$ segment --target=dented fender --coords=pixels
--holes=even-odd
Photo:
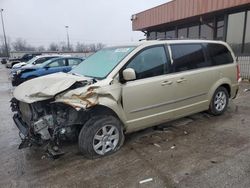
[[[123,113],[122,107],[120,103],[122,88],[121,84],[119,82],[115,82],[112,78],[107,80],[98,82],[94,84],[87,87],[71,90],[64,93],[62,93],[56,96],[55,102],[65,103],[66,104],[71,106],[77,110],[78,111],[82,109],[87,110],[85,109],[90,109],[98,105],[107,107],[113,111],[122,121],[125,121],[125,114],[121,113],[122,111]]]
[[[72,107],[77,111],[89,109],[98,105],[101,105],[109,108],[116,113],[118,117],[122,120],[126,119],[125,118],[120,102],[122,87],[118,80],[111,78],[107,78],[103,80],[97,80],[95,83],[89,78],[63,73],[58,73],[50,75],[33,79],[29,81],[25,82],[17,87],[14,92],[14,97],[19,101],[31,104],[32,103],[45,100],[52,99],[51,103],[63,103]],[[81,82],[86,83],[81,86],[72,88],[73,85]]]

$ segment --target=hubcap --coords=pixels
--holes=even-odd
[[[94,137],[93,142],[93,147],[95,152],[100,155],[103,155],[110,151],[115,149],[118,143],[119,139],[119,132],[117,128],[115,126],[111,125],[106,125],[104,126],[98,130]]]
[[[219,111],[223,111],[226,106],[227,101],[226,96],[227,95],[223,92],[221,91],[216,94],[214,102],[216,110]]]

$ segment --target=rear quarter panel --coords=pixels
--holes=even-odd
[[[216,66],[218,70],[220,78],[216,81],[210,89],[208,94],[208,98],[210,102],[216,89],[221,86],[225,84],[227,84],[228,85],[230,89],[230,93],[229,93],[231,98],[235,96],[237,91],[239,87],[238,81],[237,78],[237,65],[236,63],[233,63],[225,65],[217,66]]]

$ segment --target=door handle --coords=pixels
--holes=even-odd
[[[175,82],[180,83],[187,81],[186,79],[182,78],[181,78]]]
[[[160,84],[163,86],[168,85],[170,85],[174,82],[170,81],[164,81]]]

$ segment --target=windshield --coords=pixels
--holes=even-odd
[[[105,48],[97,52],[89,57],[84,61],[74,68],[70,73],[74,73],[82,75],[87,77],[100,78],[105,78],[116,66],[122,60],[136,47],[132,46],[134,47],[129,46],[131,47],[119,47]]]
[[[38,58],[39,57],[34,57],[28,61],[27,60],[27,64],[31,64],[37,60]]]

